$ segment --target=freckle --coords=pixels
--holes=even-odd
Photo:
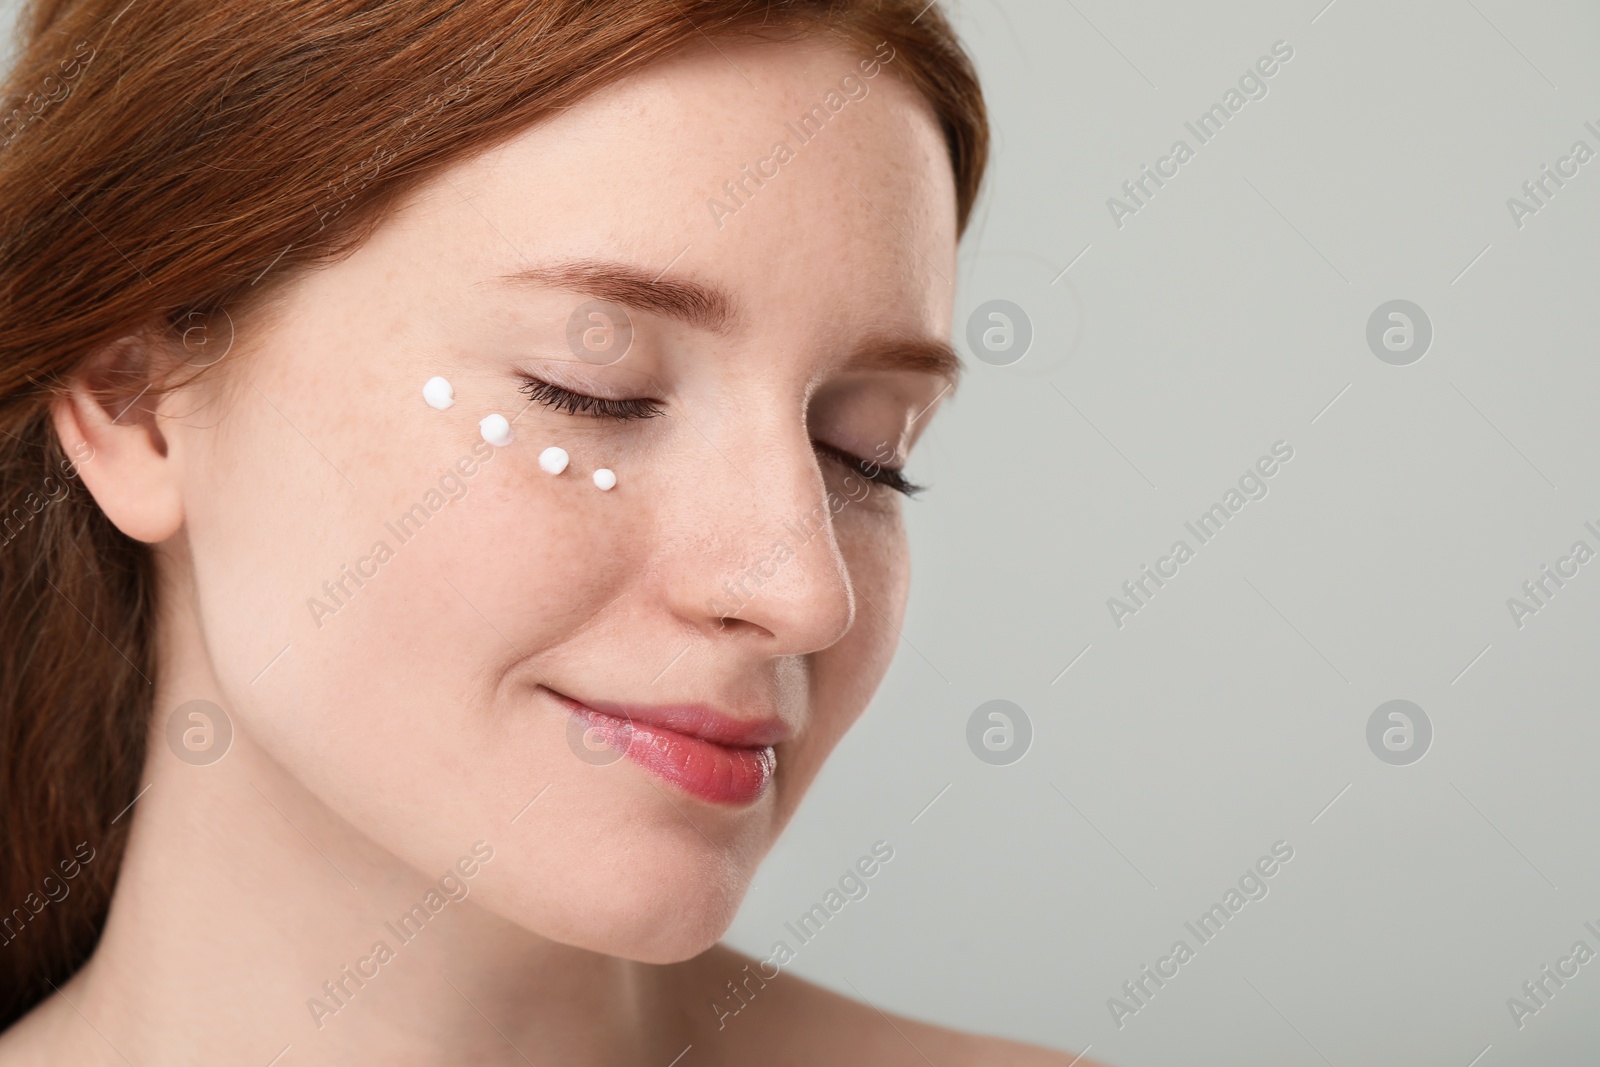
[[[552,446],[543,450],[540,455],[538,461],[540,468],[550,474],[557,475],[565,470],[569,461],[568,453],[563,448]]]
[[[600,468],[593,473],[593,480],[596,487],[604,491],[612,489],[617,483],[617,478],[614,472],[605,468]]]
[[[493,445],[504,446],[511,442],[513,436],[509,421],[501,414],[491,414],[480,421],[480,431],[484,440]]]
[[[423,397],[430,406],[438,410],[444,410],[452,406],[454,402],[452,385],[444,378],[437,375],[428,379],[423,388]]]

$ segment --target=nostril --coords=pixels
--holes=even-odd
[[[746,631],[769,636],[775,636],[770,630],[750,620],[732,616],[722,616],[717,619],[716,626],[716,631],[720,633],[731,631],[736,633]]]

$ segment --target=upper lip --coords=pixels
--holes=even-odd
[[[608,701],[580,700],[554,690],[549,690],[574,711],[586,709],[644,726],[655,727],[729,747],[765,748],[787,740],[794,733],[784,721],[774,716],[755,718],[736,717],[704,703],[649,705]]]

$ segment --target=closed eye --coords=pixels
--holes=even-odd
[[[574,415],[580,415],[624,421],[653,418],[667,414],[658,402],[648,398],[610,399],[579,393],[525,374],[520,391],[530,399],[551,409]],[[900,470],[892,469],[821,441],[813,441],[813,447],[818,455],[839,464],[874,484],[882,486],[912,498],[927,488],[909,481]]]
[[[619,400],[596,397],[572,391],[540,379],[525,375],[520,391],[531,400],[552,409],[574,415],[583,415],[622,421],[657,417],[666,414],[659,403],[648,398],[634,398]]]
[[[860,475],[875,484],[883,486],[908,497],[915,497],[928,487],[910,482],[900,470],[886,468],[877,463],[820,441],[813,441],[813,446],[818,455],[837,463]]]

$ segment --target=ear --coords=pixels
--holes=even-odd
[[[157,362],[151,341],[130,335],[108,345],[91,355],[69,379],[66,389],[51,402],[51,415],[59,441],[76,465],[79,477],[109,520],[128,537],[147,543],[162,542],[180,530],[184,516],[177,457],[173,455],[158,423],[157,407],[166,394],[155,392]]]

